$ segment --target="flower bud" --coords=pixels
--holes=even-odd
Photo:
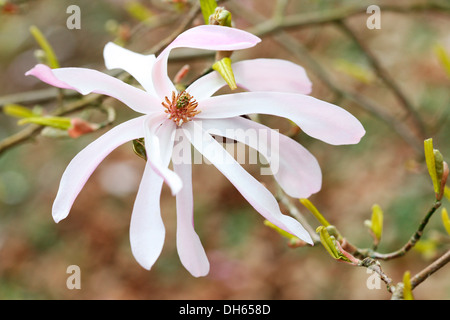
[[[190,70],[190,66],[186,64],[179,70],[175,76],[173,81],[175,85],[176,85],[180,84],[182,80],[186,77]]]
[[[3,106],[3,112],[7,115],[18,118],[26,118],[36,116],[36,114],[30,109],[26,107],[20,105],[14,104],[8,104]]]
[[[374,241],[375,245],[379,245],[378,244],[381,239],[383,228],[383,217],[384,215],[382,210],[380,206],[376,204],[375,203],[372,207],[372,214],[371,219],[370,221],[366,220],[364,224],[369,228],[371,234],[374,239]]]
[[[305,246],[306,242],[303,241],[297,237],[289,233],[275,225],[269,221],[265,219],[264,224],[264,225],[269,227],[274,230],[282,236],[287,239],[288,239],[288,246],[292,248],[296,248],[298,247]]]
[[[441,200],[444,193],[445,184],[448,176],[448,167],[444,160],[442,155],[439,150],[433,149],[433,143],[431,138],[430,138],[426,140],[425,139],[424,144],[425,158],[429,174],[432,180],[433,185],[437,200]]]
[[[412,293],[412,289],[410,279],[410,272],[408,271],[406,271],[403,276],[403,299],[406,300],[414,300],[413,294]]]
[[[219,73],[226,82],[232,91],[233,90],[237,89],[237,86],[234,75],[231,65],[231,59],[226,57],[218,61],[213,64],[212,68]]]
[[[45,60],[46,60],[49,67],[53,69],[54,68],[59,68],[60,65],[58,60],[55,54],[53,49],[43,34],[35,25],[31,26],[29,30],[32,35],[43,51],[45,55]]]
[[[440,182],[440,192],[438,198],[438,200],[441,200],[445,193],[446,184],[448,177],[449,173],[449,169],[448,165],[444,160],[443,163],[443,171],[442,176]]]
[[[231,27],[232,25],[232,17],[230,12],[223,7],[216,7],[214,12],[209,18],[209,24],[212,25],[217,25]]]
[[[442,221],[445,229],[450,236],[450,219],[447,212],[446,208],[443,208],[442,211],[441,215],[442,217]]]
[[[209,22],[210,16],[214,14],[217,6],[217,4],[216,0],[200,0],[200,4],[203,17],[204,18],[205,24],[209,24]]]
[[[325,227],[321,226],[319,226],[316,230],[317,233],[319,233],[321,243],[327,251],[334,259],[338,259],[338,261],[341,257],[341,255],[336,245],[336,240],[334,236],[330,236],[330,235]]]
[[[133,140],[133,150],[138,156],[146,161],[147,161],[147,156],[145,146],[144,138],[139,138],[141,139],[137,139]]]
[[[72,118],[71,121],[71,127],[67,130],[70,137],[73,138],[77,138],[82,135],[92,132],[98,129],[98,125],[90,123],[82,119],[78,118]]]
[[[330,226],[330,224],[323,216],[319,211],[312,203],[310,200],[303,198],[298,200],[315,216],[315,217],[319,222],[322,225],[326,227]]]
[[[52,127],[57,129],[68,130],[71,126],[71,118],[51,116],[46,117],[32,116],[34,117],[29,117],[21,119],[18,123],[20,125],[31,123],[38,124],[38,125]]]

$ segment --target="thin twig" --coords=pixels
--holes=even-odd
[[[379,275],[381,280],[385,283],[389,292],[393,293],[395,289],[392,279],[384,273],[379,262],[379,261],[373,259],[369,257],[367,257],[362,260],[361,261],[358,265],[359,266],[365,267],[373,271]]]
[[[411,286],[413,290],[416,287],[434,273],[450,262],[450,250],[447,251],[447,252],[428,266],[417,274],[411,279]]]
[[[58,88],[51,87],[49,88],[34,90],[26,92],[21,92],[7,95],[0,97],[0,112],[4,105],[11,104],[21,104],[42,103],[53,100],[58,96]],[[63,90],[64,97],[72,96],[78,94],[74,91],[70,90]]]
[[[423,232],[431,217],[437,210],[441,205],[441,201],[436,201],[432,207],[429,210],[421,222],[418,228],[405,245],[401,248],[393,252],[389,253],[381,253],[374,251],[371,249],[358,249],[353,253],[357,256],[371,257],[371,258],[383,260],[389,260],[403,256],[410,250],[414,247],[417,242],[422,238]]]
[[[197,16],[200,11],[200,4],[198,1],[190,10],[186,15],[183,20],[180,24],[170,35],[159,42],[154,46],[150,49],[149,53],[155,54],[156,55],[160,54],[163,49],[168,45],[181,33],[190,25],[191,25],[194,20]]]
[[[0,141],[0,155],[11,148],[20,145],[20,144],[30,140],[36,136],[41,132],[44,127],[39,125],[31,124],[22,130]],[[62,108],[57,109],[53,114],[55,116],[61,116],[69,114],[83,109],[90,105],[99,103],[100,99],[100,95],[92,94],[82,99],[66,105]]]
[[[291,216],[298,220],[311,236],[314,243],[320,243],[320,239],[315,230],[308,222],[300,211],[291,201],[282,190],[280,186],[276,183],[277,189],[276,198],[279,202],[285,206]]]

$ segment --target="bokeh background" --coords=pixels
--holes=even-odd
[[[175,201],[165,185],[161,201],[163,217],[167,230],[166,240],[161,256],[151,271],[144,270],[132,257],[129,242],[129,220],[145,161],[133,153],[131,142],[115,150],[96,170],[77,199],[68,218],[56,225],[51,216],[51,207],[64,169],[76,153],[108,128],[75,139],[38,136],[30,141],[0,154],[0,299],[390,299],[383,283],[380,289],[369,290],[365,284],[369,276],[365,269],[334,261],[320,245],[293,249],[287,246],[286,240],[263,224],[263,219],[215,168],[206,164],[194,166],[195,225],[211,263],[210,275],[194,279],[181,265],[175,247],[176,216]],[[419,132],[392,88],[383,81],[358,43],[335,21],[305,23],[262,33],[260,22],[268,21],[284,1],[230,0],[222,3],[232,12],[235,27],[252,31],[264,39],[257,47],[233,54],[234,61],[251,58],[283,58],[304,66],[313,82],[313,96],[342,106],[360,119],[367,132],[360,144],[351,146],[331,146],[300,133],[293,136],[316,156],[323,170],[323,189],[309,199],[353,243],[361,247],[371,247],[371,238],[363,221],[370,218],[372,205],[378,203],[385,211],[385,229],[379,252],[390,252],[402,246],[410,237],[432,203],[434,195],[420,148],[424,138],[432,137],[435,145],[446,158],[450,153],[448,117],[450,94],[450,10],[433,8],[430,1],[395,1],[400,11],[382,7],[393,4],[388,1],[334,0],[290,0],[281,16],[325,17],[349,9],[345,24],[395,82],[413,106],[425,128],[425,134]],[[86,67],[104,71],[102,51],[107,41],[117,41],[136,52],[146,52],[168,36],[180,25],[195,1],[124,1],[120,0],[76,1],[60,0],[4,1],[0,2],[0,104],[19,103],[31,108],[38,105],[50,113],[58,102],[53,98],[34,101],[22,95],[27,92],[56,95],[48,86],[23,74],[37,63],[34,51],[39,48],[29,31],[31,25],[37,25],[52,45],[63,67]],[[401,281],[404,271],[409,270],[413,276],[450,247],[448,239],[437,212],[431,221],[420,244],[405,257],[382,263],[383,270],[396,282]],[[181,49],[174,51],[168,68],[172,77],[186,63],[192,67],[185,81],[190,82],[214,61],[214,55]],[[416,299],[450,299],[450,269],[447,265],[414,290]],[[327,84],[327,80],[338,84],[342,93],[358,93],[396,121],[388,123],[345,95],[340,95]],[[14,118],[0,113],[0,140],[23,129]],[[366,9],[371,3],[381,6],[381,29],[368,30]],[[81,30],[68,30],[66,8],[74,3],[81,8]],[[77,264],[81,270],[81,290],[68,290],[66,268]],[[109,98],[103,102],[115,108],[117,124],[136,115],[127,107]],[[261,117],[262,122],[289,134],[292,129],[286,120]],[[274,191],[275,187],[271,177],[258,175],[258,165],[244,166]],[[315,228],[319,225],[296,199],[290,199]],[[406,141],[394,128],[402,124],[414,141]],[[281,33],[302,47],[276,40]],[[191,25],[203,24],[199,13]],[[326,72],[326,78],[318,72],[317,65]],[[66,101],[79,98],[72,95]]]

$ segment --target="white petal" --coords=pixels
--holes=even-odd
[[[202,128],[196,121],[191,121],[183,126],[188,132],[187,136],[195,148],[220,171],[221,171],[251,205],[265,218],[280,228],[298,237],[308,243],[312,244],[311,237],[301,224],[296,220],[281,213],[277,201],[268,189],[267,189],[251,175],[239,165],[233,157],[214,139],[207,133]]]
[[[91,93],[95,93],[107,95],[115,98],[121,101],[129,107],[134,110],[141,113],[161,112],[161,102],[160,100],[144,91],[129,85],[118,79],[95,70],[80,68],[69,68],[51,69],[47,66],[39,64],[25,74],[27,75],[33,75],[42,81],[59,88],[76,90],[84,95]]]
[[[140,138],[144,136],[144,129],[143,125],[145,116],[142,116],[123,123],[110,130],[90,144],[75,156],[66,169],[62,177],[57,195],[53,205],[52,214],[55,221],[58,222],[63,219],[66,218],[76,198],[93,172],[104,158],[115,149],[119,146],[131,140]]]
[[[176,195],[177,215],[177,248],[180,259],[182,263],[185,267],[193,276],[198,277],[207,275],[209,271],[209,262],[199,237],[194,229],[194,212],[192,182],[192,163],[180,162],[172,159],[174,170],[181,178],[183,183],[183,187],[180,192]],[[176,130],[179,134],[176,139],[178,147],[188,154],[182,157],[191,160],[191,145],[188,139],[184,137],[182,130]]]
[[[105,64],[108,69],[114,69],[116,68],[124,70],[134,77],[144,88],[149,93],[157,97],[153,84],[151,74],[156,59],[155,55],[145,55],[133,52],[109,41],[104,48],[104,54]]]
[[[202,112],[196,116],[196,119],[213,119],[234,117],[246,114],[268,114],[288,118],[299,126],[304,132],[313,137],[333,145],[355,144],[359,142],[365,131],[362,125],[355,117],[345,110],[337,106],[320,100],[307,95],[300,94],[273,92],[246,92],[242,93],[230,94],[212,97],[199,102],[198,110]]]
[[[288,61],[279,59],[254,59],[237,62],[232,64],[232,68],[236,83],[240,87],[250,91],[288,92],[306,94],[310,94],[312,85],[303,67]],[[221,77],[219,73],[214,71],[200,78],[190,85],[187,91],[199,101],[212,95],[226,84],[225,80]]]
[[[130,225],[130,242],[132,252],[135,258],[142,267],[148,270],[152,267],[162,251],[165,235],[165,228],[161,217],[160,204],[160,199],[163,182],[162,178],[152,170],[151,166],[147,162],[138,192],[134,205]]]
[[[173,49],[183,47],[217,51],[222,50],[230,51],[248,48],[253,46],[260,42],[259,38],[247,32],[234,28],[211,25],[202,25],[187,30],[181,34],[169,45],[165,49],[157,58],[156,62],[153,69],[153,82],[155,86],[156,92],[160,95],[160,99],[163,100],[165,96],[169,96],[175,89],[167,74],[167,63],[170,52]]]
[[[133,254],[138,262],[146,269],[150,269],[160,255],[163,246],[165,234],[165,230],[160,211],[160,196],[163,183],[165,180],[175,195],[182,187],[181,179],[172,171],[168,169],[173,149],[175,128],[172,120],[165,121],[166,117],[162,114],[157,116],[147,118],[144,124],[145,132],[145,143],[147,155],[147,162],[144,173],[135,203],[130,226],[130,240]]]
[[[211,134],[218,135],[244,143],[252,148],[257,150],[268,160],[275,178],[286,193],[290,196],[296,198],[307,198],[321,189],[321,184],[322,178],[320,166],[313,155],[296,141],[270,128],[256,122],[240,117],[235,118],[221,119],[199,120],[204,130]]]
[[[163,114],[157,116],[147,118],[145,125],[146,129],[145,132],[145,144],[147,155],[147,160],[149,164],[156,173],[160,175],[171,189],[173,195],[177,194],[182,189],[182,181],[178,175],[168,168],[168,164],[170,160],[174,143],[175,127],[175,123],[172,121],[167,119],[165,115]]]

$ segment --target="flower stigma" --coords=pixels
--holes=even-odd
[[[176,94],[173,90],[171,100],[166,96],[162,104],[166,108],[165,113],[168,113],[168,118],[174,121],[178,127],[184,123],[190,121],[193,117],[201,112],[201,111],[196,110],[198,103],[190,94],[185,91]]]

